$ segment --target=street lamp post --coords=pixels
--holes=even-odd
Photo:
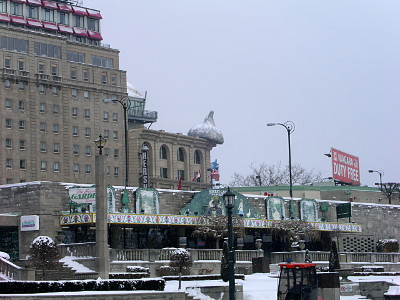
[[[124,113],[124,135],[125,141],[124,139],[125,145],[125,189],[128,185],[128,175],[129,171],[128,154],[128,132],[127,115],[127,111],[130,107],[130,101],[129,97],[122,97],[120,100],[116,99],[104,99],[103,102],[106,103],[119,103],[122,105]]]
[[[105,175],[104,161],[104,157],[102,154],[102,150],[106,143],[106,141],[100,134],[99,139],[95,140],[95,143],[100,152],[95,157],[95,174],[96,196],[96,246],[97,264],[97,268],[99,275],[102,279],[109,279],[109,273],[110,269],[109,256],[108,235],[107,218],[107,211]]]
[[[228,262],[229,284],[229,300],[236,300],[235,289],[234,264],[235,262],[233,244],[233,235],[232,214],[232,210],[234,206],[235,198],[235,194],[230,191],[228,186],[228,191],[223,194],[223,198],[224,204],[227,210],[228,220],[228,249],[229,253],[228,258]]]
[[[382,181],[383,171],[374,170],[370,169],[369,172],[370,173],[374,173],[374,172],[379,174],[380,178],[380,188],[382,191]]]
[[[268,123],[267,126],[271,126],[280,125],[284,127],[287,131],[288,136],[288,140],[289,158],[289,193],[291,198],[293,198],[292,187],[293,187],[292,182],[292,177],[291,158],[291,138],[290,140],[291,133],[293,133],[295,129],[295,124],[291,121],[287,121],[284,123]]]

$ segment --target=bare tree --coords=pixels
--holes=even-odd
[[[382,183],[381,188],[382,193],[388,198],[389,202],[389,204],[392,204],[392,198],[395,197],[400,198],[400,184],[398,183]]]
[[[281,162],[277,162],[276,164],[270,164],[262,163],[256,166],[255,164],[250,165],[251,173],[250,175],[245,175],[236,173],[232,176],[233,180],[228,184],[231,186],[256,186],[260,185],[265,186],[273,186],[283,184],[289,184],[289,168],[282,166]],[[292,164],[292,178],[293,184],[298,184],[305,185],[322,179],[321,172],[315,172],[314,169],[308,171],[299,164]]]

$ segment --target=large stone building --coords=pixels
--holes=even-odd
[[[112,153],[106,163],[110,173],[108,181],[111,185],[122,182],[124,174],[124,119],[120,105],[102,103],[107,98],[118,99],[126,95],[126,73],[119,68],[119,51],[101,43],[100,21],[102,17],[99,11],[67,4],[70,1],[43,1],[37,0],[19,1],[2,0],[0,4],[0,67],[2,80],[0,86],[0,152],[1,184],[43,180],[94,183],[94,157],[96,149],[94,141],[100,134],[108,140],[108,147]]]
[[[131,173],[130,186],[143,186],[142,173],[142,148],[145,144],[148,149],[148,159],[149,187],[171,189],[178,189],[179,181],[182,180],[180,189],[187,190],[202,190],[210,187],[210,174],[208,170],[210,165],[210,151],[217,144],[204,138],[187,136],[180,133],[176,134],[166,132],[163,130],[158,131],[148,129],[144,127],[130,130],[129,135],[130,167]],[[200,174],[199,178],[195,177]]]
[[[198,130],[191,137],[180,134],[174,134],[146,129],[144,124],[156,122],[158,112],[145,110],[146,96],[128,97],[125,71],[119,69],[119,51],[101,43],[100,21],[102,17],[99,11],[69,4],[65,1],[12,1],[0,1],[0,65],[2,81],[0,85],[0,109],[1,113],[0,128],[0,184],[49,180],[67,182],[94,183],[94,157],[97,150],[93,141],[101,135],[108,141],[103,152],[106,156],[106,183],[112,185],[125,185],[126,169],[128,164],[128,186],[139,186],[143,184],[143,169],[140,155],[144,144],[149,148],[149,187],[177,188],[190,189],[202,189],[210,187],[210,177],[207,173],[210,163],[210,152],[221,140],[205,139]],[[129,101],[127,113],[128,143],[128,163],[126,165],[124,112],[121,101]],[[116,100],[112,104],[103,103],[105,99]],[[191,181],[197,174],[201,174],[197,180]]]

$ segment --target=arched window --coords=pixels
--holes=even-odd
[[[201,164],[201,152],[198,150],[197,149],[194,153],[194,163],[197,164]]]
[[[163,144],[160,148],[160,159],[166,159],[168,158],[167,151],[167,147],[164,145]]]
[[[184,150],[182,147],[178,149],[177,154],[177,161],[184,162],[185,160]]]

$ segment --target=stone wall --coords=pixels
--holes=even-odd
[[[20,237],[20,249],[23,257],[27,254],[29,246],[33,239],[39,235],[47,235],[54,238],[61,229],[59,223],[60,212],[69,210],[68,186],[74,186],[64,184],[48,182],[36,182],[4,186],[0,187],[0,213],[13,213],[19,215],[40,215],[40,231],[21,232]],[[342,232],[338,233],[340,251],[375,251],[375,243],[380,239],[394,238],[400,241],[400,223],[398,222],[400,214],[400,205],[367,204],[352,202],[352,217],[350,221],[362,225],[362,233],[350,233]],[[160,208],[160,214],[177,214],[188,203],[192,200],[195,192],[188,191],[164,190],[159,190]],[[328,222],[336,222],[336,206],[344,201],[317,200],[318,208],[318,218],[325,216]],[[265,214],[265,196],[247,195],[250,202],[260,213],[264,218]],[[135,213],[135,188],[129,188],[130,210]],[[121,193],[124,188],[116,188],[117,210],[121,208]],[[295,199],[295,216],[299,218],[299,199]],[[327,204],[328,210],[325,214],[319,208],[323,203]],[[285,199],[286,216],[289,216],[289,200]],[[346,223],[350,222],[346,219],[339,219],[339,222]],[[332,237],[337,233],[331,232]]]

